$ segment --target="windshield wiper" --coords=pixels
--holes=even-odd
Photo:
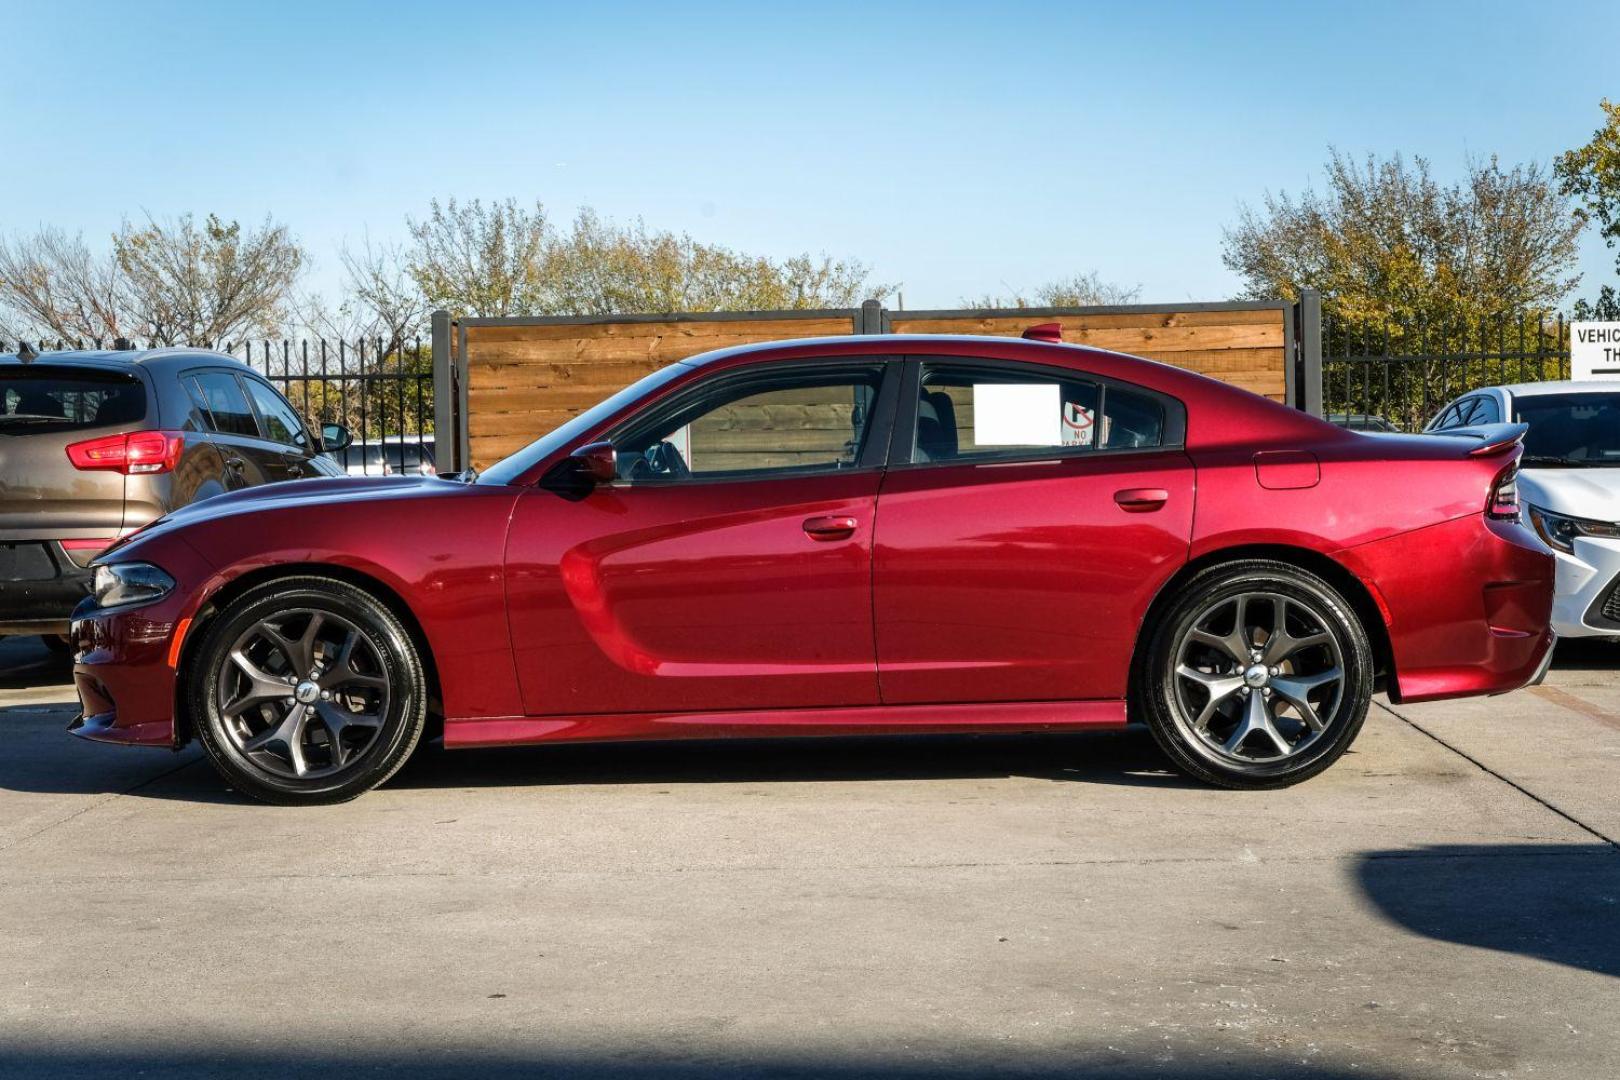
[[[63,416],[38,414],[19,414],[0,414],[0,423],[9,422],[36,422],[69,423],[75,422],[71,418]]]

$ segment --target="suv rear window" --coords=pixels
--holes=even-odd
[[[74,430],[137,424],[145,418],[147,404],[144,385],[135,377],[118,373],[56,367],[10,367],[0,368],[0,428],[10,433],[32,430]]]

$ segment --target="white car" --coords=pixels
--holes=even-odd
[[[1488,387],[1470,392],[1445,406],[1425,428],[1426,433],[1498,422],[1523,422],[1529,426],[1517,485],[1524,520],[1556,554],[1557,568],[1552,626],[1560,637],[1620,636],[1620,381],[1554,381]]]
[[[349,476],[415,474],[430,476],[437,474],[432,436],[406,436],[390,435],[374,441],[357,441],[332,455]]]

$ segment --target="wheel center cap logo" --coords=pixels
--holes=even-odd
[[[1243,679],[1246,685],[1252,688],[1260,688],[1266,686],[1269,680],[1268,670],[1263,664],[1253,664],[1243,672]]]
[[[319,686],[315,683],[307,680],[297,684],[294,690],[294,696],[297,702],[304,704],[311,704],[318,699],[320,691]]]

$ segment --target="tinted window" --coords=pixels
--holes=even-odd
[[[1458,404],[1454,403],[1444,408],[1435,419],[1431,421],[1426,430],[1434,431],[1443,430],[1454,426],[1457,414]]]
[[[1515,398],[1517,419],[1527,424],[1524,464],[1561,464],[1573,467],[1620,465],[1620,393],[1569,393],[1525,396]]]
[[[287,445],[302,446],[306,442],[302,425],[293,409],[279,394],[266,384],[254,379],[245,379],[246,385],[263,422],[267,437],[273,441]]]
[[[973,366],[929,365],[920,384],[911,461],[923,462],[1005,455],[1018,455],[1050,448],[1065,452],[1162,446],[1165,423],[1164,406],[1151,395],[1053,371],[1038,372]]]
[[[227,372],[212,371],[196,373],[193,377],[196,389],[194,398],[199,394],[213,429],[221,433],[256,437],[260,434],[252,411],[235,375]]]
[[[1470,421],[1471,424],[1479,424],[1498,423],[1501,419],[1500,411],[1497,401],[1491,397],[1482,396],[1477,399],[1478,406]]]
[[[0,370],[0,425],[13,434],[26,430],[68,430],[136,424],[144,419],[146,411],[145,387],[138,380],[126,375],[45,368],[8,367]]]
[[[800,472],[853,467],[858,460],[882,373],[878,367],[850,371],[804,370],[783,373],[764,379],[729,380],[643,425],[635,425],[614,443],[621,453],[620,476],[633,480],[668,480],[690,475],[702,476]]]

